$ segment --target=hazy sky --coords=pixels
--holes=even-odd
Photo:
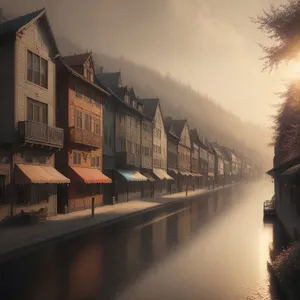
[[[267,8],[270,2],[277,4],[285,1],[275,0],[118,0],[62,0],[58,1],[20,0],[0,0],[0,5],[6,12],[25,13],[46,6],[50,22],[56,35],[67,35],[73,42],[81,44],[84,48],[98,51],[115,56],[123,56],[128,59],[155,69],[164,74],[169,73],[181,81],[190,84],[193,88],[209,95],[217,102],[246,120],[270,126],[270,117],[274,112],[274,106],[278,101],[278,97],[274,93],[281,91],[286,79],[297,74],[298,70],[291,65],[279,69],[271,73],[267,72],[261,73],[263,63],[259,59],[263,54],[257,43],[268,43],[267,37],[256,28],[255,24],[250,22],[249,17],[259,15],[263,8]]]

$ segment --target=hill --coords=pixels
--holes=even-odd
[[[93,56],[96,63],[96,68],[104,67],[104,71],[110,72],[121,70],[122,74],[123,83],[134,87],[136,94],[140,97],[160,97],[164,116],[170,115],[175,118],[188,118],[189,122],[190,128],[198,128],[199,132],[211,141],[216,141],[220,144],[223,144],[240,151],[260,164],[266,169],[272,165],[272,154],[271,149],[267,145],[270,139],[270,135],[266,129],[258,125],[247,122],[243,122],[240,118],[217,104],[208,96],[197,92],[190,87],[181,83],[170,76],[165,76],[144,66],[138,65],[123,58],[116,58],[100,53],[93,52]],[[62,55],[84,52],[85,50],[65,38],[59,37],[57,40]]]

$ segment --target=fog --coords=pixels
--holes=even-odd
[[[264,63],[259,58],[264,55],[257,43],[269,43],[267,36],[258,30],[249,18],[260,14],[263,8],[267,8],[269,3],[277,4],[283,1],[255,0],[250,1],[232,0],[94,0],[85,1],[63,0],[59,1],[17,0],[0,0],[0,7],[4,7],[4,13],[15,15],[28,12],[45,6],[55,35],[67,39],[84,50],[90,50],[99,55],[104,54],[114,57],[123,57],[128,60],[157,71],[163,75],[170,74],[178,82],[189,85],[193,89],[207,95],[214,101],[246,122],[247,130],[241,130],[238,139],[245,133],[245,143],[255,147],[258,143],[260,149],[264,147],[264,152],[270,154],[273,150],[267,149],[270,133],[267,128],[271,125],[271,117],[279,100],[276,93],[283,89],[283,84],[290,74],[290,68],[285,66],[274,72],[261,72]],[[191,112],[197,120],[196,99],[192,107],[185,110],[188,117]],[[161,89],[151,86],[153,93],[161,97],[166,96],[159,93]],[[96,63],[117,68],[116,62],[109,64],[101,61]],[[132,82],[132,74],[124,74],[124,78]],[[215,117],[217,123],[218,116],[210,115],[211,119]],[[176,105],[184,103],[186,99],[182,99],[182,103],[172,103]],[[234,132],[239,128],[235,127],[230,130]],[[248,122],[258,125],[251,127]],[[210,114],[215,114],[213,108]],[[240,123],[233,122],[235,126]],[[259,126],[265,127],[264,131]],[[261,131],[261,137],[257,137]]]

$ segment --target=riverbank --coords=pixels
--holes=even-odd
[[[193,191],[189,191],[187,197],[185,192],[162,196],[154,199],[139,200],[122,203],[114,205],[107,205],[96,208],[94,217],[91,217],[91,210],[81,211],[63,215],[59,215],[39,224],[18,227],[0,228],[0,262],[2,262],[32,249],[46,242],[57,240],[83,233],[94,227],[102,227],[111,225],[119,222],[124,219],[132,217],[140,213],[157,209],[164,205],[181,201],[204,194],[214,192],[213,190],[201,189]],[[214,190],[224,189],[219,187]],[[233,185],[228,185],[223,188],[225,188]]]

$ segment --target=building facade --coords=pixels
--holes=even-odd
[[[56,80],[55,71],[56,67],[53,57],[58,54],[58,49],[47,18],[46,11],[43,9],[0,24],[0,88],[2,96],[0,104],[0,145],[1,149],[0,180],[3,205],[0,214],[2,218],[9,209],[9,215],[14,215],[24,211],[37,210],[42,208],[47,210],[49,215],[57,215],[57,188],[59,184],[66,184],[71,181],[54,169],[55,161],[54,153],[63,148],[64,134],[63,129],[56,127],[56,91],[55,86]]]
[[[167,166],[168,174],[175,180],[169,181],[169,183],[168,190],[170,194],[173,193],[177,192],[178,185],[177,185],[179,173],[178,175],[178,146],[180,139],[181,138],[177,136],[173,127],[173,123],[171,118],[165,118],[164,121],[165,130],[167,135]]]
[[[57,123],[65,130],[66,134],[64,144],[64,148],[56,154],[56,165],[60,172],[72,180],[68,188],[63,188],[59,190],[58,207],[61,213],[82,210],[91,208],[93,200],[96,207],[103,203],[101,184],[111,184],[112,180],[102,173],[103,133],[103,107],[105,100],[109,93],[95,84],[95,74],[93,58],[91,53],[85,53],[64,57],[57,57]]]
[[[138,100],[143,104],[144,108],[144,113],[150,117],[153,122],[153,174],[155,179],[154,186],[155,195],[159,195],[166,194],[168,190],[168,181],[173,179],[167,172],[167,135],[165,130],[162,112],[159,99],[157,98],[147,98]]]
[[[201,180],[203,176],[200,172],[201,165],[200,161],[200,157],[201,145],[198,133],[196,129],[192,129],[190,130],[191,148],[191,170],[190,170],[193,177],[192,179],[193,181],[193,189],[200,188],[202,185],[203,181]]]
[[[213,147],[210,142],[207,141],[208,153],[208,168],[207,187],[210,188],[214,188],[216,179],[215,174],[216,157],[216,153]]]

